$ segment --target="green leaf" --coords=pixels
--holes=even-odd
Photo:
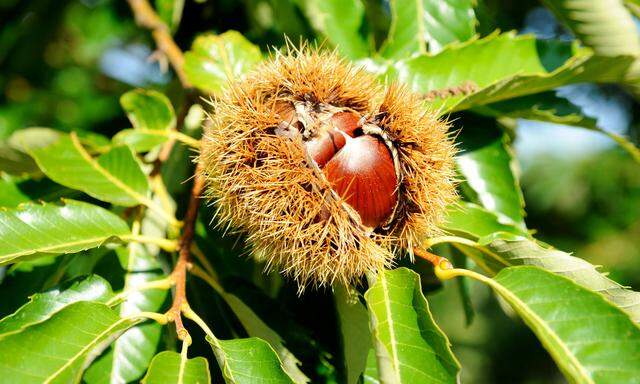
[[[426,53],[427,49],[433,53],[440,51],[444,46],[454,42],[463,42],[474,36],[476,22],[473,7],[473,0],[443,0],[439,1],[425,0],[390,0],[392,19],[387,40],[381,50],[383,55],[391,59],[403,59],[418,53]]]
[[[599,0],[580,1],[562,0],[544,0],[543,2],[576,36],[584,45],[593,49],[597,55],[613,57],[623,55],[640,56],[640,37],[635,23],[632,16],[621,1]],[[635,82],[635,87],[639,86],[640,74],[640,61],[636,60],[629,70],[628,79]]]
[[[613,140],[630,154],[636,161],[640,162],[640,150],[630,141],[624,137],[608,131],[599,127],[596,119],[584,115],[579,107],[573,104],[567,99],[558,96],[552,91],[520,97],[487,105],[474,109],[475,111],[487,116],[500,117],[519,118],[553,123],[580,127],[596,131],[604,134]]]
[[[571,383],[628,383],[637,382],[640,375],[640,329],[625,313],[598,294],[582,287],[569,279],[534,267],[511,267],[503,270],[493,279],[477,275],[477,279],[487,284],[499,295],[508,302],[535,334],[551,355],[560,369]]]
[[[284,345],[284,340],[272,329],[249,307],[235,295],[226,292],[221,294],[234,313],[238,318],[249,335],[263,340],[269,343],[282,362],[282,368],[295,383],[306,383],[310,381],[299,368],[300,362]]]
[[[133,129],[123,129],[114,135],[113,140],[114,144],[119,145],[126,145],[136,152],[147,152],[168,141],[170,137],[170,132],[168,131]]]
[[[371,348],[367,356],[366,365],[365,370],[363,376],[363,384],[379,384],[380,382],[376,359],[375,352],[373,348]]]
[[[364,20],[365,8],[361,0],[314,0],[308,1],[300,2],[306,14],[316,29],[322,32],[331,43],[345,56],[351,59],[363,58],[369,56],[370,51],[368,42],[360,33]]]
[[[449,341],[434,321],[427,302],[421,291],[420,276],[405,267],[381,272],[365,294],[365,298],[369,309],[380,378],[382,383],[457,383],[460,367],[450,348]]]
[[[94,350],[137,322],[133,319],[122,319],[106,305],[93,302],[77,302],[58,312],[45,322],[33,325],[19,332],[0,339],[0,369],[4,373],[0,378],[0,383],[22,384],[31,383],[66,383],[78,381],[84,365],[90,362]]]
[[[503,222],[510,222],[525,229],[524,216],[524,200],[517,177],[517,170],[514,158],[507,135],[493,127],[465,127],[460,136],[462,151],[456,158],[458,170],[464,177],[467,183],[477,195],[478,200],[484,207],[500,216]]]
[[[448,208],[446,218],[441,225],[441,227],[451,233],[460,235],[471,238],[481,245],[487,244],[497,238],[502,238],[515,239],[529,237],[529,234],[523,229],[514,225],[512,222],[501,222],[499,217],[494,213],[476,204],[461,201],[453,205]]]
[[[22,258],[40,253],[47,254],[74,253],[99,246],[115,237],[126,238],[130,231],[126,223],[116,215],[102,208],[86,203],[66,199],[62,205],[48,204],[25,204],[15,209],[0,210],[0,265],[15,262]]]
[[[277,354],[282,363],[282,367],[289,377],[296,383],[306,383],[310,381],[303,372],[299,369],[300,361],[284,346],[284,341],[278,333],[271,328],[244,302],[237,296],[226,291],[219,282],[218,280],[211,276],[205,276],[205,273],[194,270],[194,274],[202,278],[218,293],[231,309],[247,332],[250,336],[266,341]]]
[[[182,361],[180,354],[172,351],[165,351],[156,355],[151,362],[148,372],[142,381],[143,384],[207,384],[211,382],[207,358],[199,357]]]
[[[398,62],[387,75],[410,86],[414,91],[429,95],[429,91],[438,91],[447,95],[443,99],[441,95],[435,95],[430,106],[443,114],[455,110],[462,110],[511,98],[545,91],[567,84],[582,82],[613,82],[620,81],[633,58],[627,56],[609,57],[595,56],[589,48],[577,48],[568,43],[551,40],[537,40],[531,35],[516,35],[512,32],[499,35],[495,34],[479,40],[471,40],[465,43],[449,46],[436,55],[423,55]]]
[[[229,82],[239,78],[250,70],[263,59],[259,48],[246,39],[243,35],[236,31],[228,31],[220,35],[208,34],[202,35],[196,38],[190,50],[185,53],[184,71],[189,81],[194,85],[205,92],[214,93],[220,92]]]
[[[29,201],[30,199],[26,194],[21,191],[16,182],[4,178],[0,175],[0,207],[6,207],[11,208],[16,207],[20,204]]]
[[[266,341],[254,337],[250,338],[227,340],[213,339],[207,335],[207,340],[211,345],[215,356],[220,366],[226,383],[231,384],[250,384],[258,382],[263,383],[293,383],[292,379],[287,375],[283,369],[281,362],[276,353]]]
[[[76,302],[83,301],[93,301],[104,302],[113,296],[111,288],[107,281],[96,275],[92,275],[85,279],[72,281],[61,287],[56,288],[31,296],[29,302],[22,306],[14,313],[0,320],[0,339],[8,335],[19,332],[32,325],[45,321],[62,309]]]
[[[451,209],[449,218],[443,229],[452,233],[459,234],[471,240],[473,244],[453,244],[461,251],[490,273],[497,273],[504,267],[526,265],[540,267],[544,269],[567,277],[587,288],[600,293],[628,313],[634,321],[640,322],[640,293],[627,289],[599,272],[593,265],[584,260],[561,251],[540,245],[534,240],[519,234],[516,227],[500,224],[496,216],[480,207],[472,204],[464,204],[462,209]]]
[[[334,285],[334,295],[342,339],[344,358],[347,374],[347,384],[357,384],[365,370],[367,363],[367,356],[373,348],[371,341],[371,334],[369,330],[369,316],[366,308],[359,300],[358,293],[354,288],[341,285]]]
[[[171,30],[171,31],[175,31],[178,27],[180,23],[182,16],[184,5],[185,0],[155,0],[155,7],[159,16]]]
[[[138,89],[124,94],[120,100],[121,104],[134,128],[120,131],[114,136],[113,140],[115,144],[124,144],[128,145],[137,152],[146,152],[165,142],[169,139],[169,132],[176,128],[176,119],[174,110],[168,98],[160,92],[149,90]]]
[[[36,161],[43,172],[50,178],[58,183],[68,187],[80,190],[98,199],[123,206],[132,206],[142,204],[149,205],[148,191],[149,187],[147,179],[130,149],[125,146],[115,147],[108,152],[95,159],[90,156],[77,137],[73,133],[69,136],[65,135],[49,145],[35,149],[30,149],[29,153]]]
[[[144,130],[170,130],[175,128],[176,124],[176,119],[173,107],[170,101],[164,94],[151,90],[137,89],[123,94],[119,100],[134,128]]]
[[[162,328],[160,324],[153,322],[134,326],[121,335],[112,345],[110,349],[98,359],[94,363],[86,372],[84,379],[88,384],[106,382],[132,382],[138,380],[145,372],[157,350],[161,335]],[[160,251],[155,245],[132,242],[125,248],[119,248],[117,252],[125,272],[123,291],[133,291],[142,284],[159,280],[166,277],[158,258]],[[125,317],[140,312],[160,312],[167,295],[167,290],[154,289],[152,290],[140,290],[128,295],[119,308],[120,316]],[[166,231],[160,220],[147,211],[141,225],[141,234],[156,237],[166,237]]]

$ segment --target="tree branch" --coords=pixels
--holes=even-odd
[[[188,333],[183,324],[181,314],[185,309],[189,307],[186,295],[186,274],[190,264],[190,259],[191,245],[193,241],[195,233],[195,224],[199,203],[199,199],[204,186],[204,179],[201,175],[201,163],[197,163],[194,180],[186,213],[184,219],[184,225],[179,247],[179,255],[176,264],[172,273],[172,277],[175,282],[176,286],[173,304],[166,315],[175,322],[177,335],[180,340],[185,340],[189,337]]]
[[[165,24],[152,7],[147,0],[127,0],[135,18],[137,24],[142,27],[150,30],[159,50],[165,54],[169,60],[184,88],[191,88],[192,86],[188,80],[183,70],[184,57],[182,52],[173,39],[171,35],[169,27]]]

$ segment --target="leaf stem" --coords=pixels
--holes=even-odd
[[[473,240],[457,236],[447,235],[445,236],[441,236],[427,239],[424,245],[424,247],[428,249],[435,245],[443,243],[458,243],[475,247],[479,245]]]
[[[199,149],[201,144],[199,140],[193,138],[181,132],[177,131],[169,131],[168,136],[177,140],[195,149]]]
[[[176,240],[166,239],[167,238],[154,237],[143,235],[130,234],[130,235],[119,236],[122,240],[142,243],[153,244],[157,245],[164,250],[170,252],[175,252],[178,248],[178,243]]]
[[[209,337],[214,341],[217,342],[217,339],[211,330],[203,319],[188,306],[182,309],[185,317],[195,322],[205,333]]]
[[[208,274],[217,279],[216,273],[212,265],[206,257],[203,251],[199,247],[195,241],[191,244],[191,252],[202,265],[205,269]]]
[[[129,316],[123,319],[130,319],[134,320],[143,319],[149,319],[153,320],[162,325],[167,324],[168,320],[167,316],[164,314],[153,312],[139,312],[135,314],[130,316]]]
[[[117,294],[105,303],[106,305],[111,306],[115,305],[127,298],[130,294],[142,291],[149,290],[153,289],[166,290],[170,288],[174,285],[174,281],[169,277],[167,277],[162,279],[151,281],[144,282],[138,285],[134,288],[130,288],[123,291]]]
[[[434,254],[425,250],[418,248],[414,247],[412,250],[415,255],[431,263],[436,268],[440,267],[448,269],[454,268],[447,258],[445,258]]]

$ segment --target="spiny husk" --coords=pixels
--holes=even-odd
[[[317,286],[335,282],[351,283],[367,272],[391,266],[395,254],[399,248],[411,249],[420,239],[433,234],[447,204],[455,198],[453,167],[454,148],[447,132],[447,126],[425,111],[419,96],[395,85],[385,91],[373,76],[338,58],[337,54],[308,49],[281,54],[258,68],[244,80],[233,84],[213,104],[214,110],[209,127],[206,131],[200,157],[208,187],[207,196],[216,208],[218,224],[245,231],[254,257],[266,261],[268,268],[276,269],[295,279],[301,290],[310,283]],[[333,194],[326,179],[309,165],[301,137],[287,138],[275,135],[274,131],[281,119],[276,112],[276,102],[304,100],[350,108],[365,116],[383,116],[378,123],[395,144],[401,167],[398,207],[391,228],[369,232],[354,217],[353,210]],[[322,221],[317,219],[321,212],[329,212]]]

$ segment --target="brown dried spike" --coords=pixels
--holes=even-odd
[[[432,234],[446,204],[454,200],[453,171],[453,147],[445,125],[424,112],[418,96],[393,86],[386,94],[374,77],[338,58],[337,54],[304,49],[279,55],[260,66],[243,81],[235,83],[213,103],[215,112],[205,132],[200,159],[204,165],[203,173],[207,181],[207,196],[215,205],[218,225],[241,230],[246,233],[254,258],[266,261],[267,266],[294,278],[301,290],[308,284],[354,283],[366,272],[390,266],[393,261],[393,249],[415,244],[421,236]],[[372,229],[380,219],[362,224],[348,196],[336,192],[323,171],[309,165],[307,147],[325,111],[332,114],[332,124],[349,136],[360,136],[353,127],[354,117],[375,116],[384,111],[383,122],[373,122],[381,128],[379,135],[364,135],[376,143],[372,150],[398,158],[401,172],[394,183],[401,183],[390,194],[400,201],[389,229]],[[334,136],[333,159],[343,150],[346,142]],[[318,161],[325,167],[331,160]],[[299,112],[304,112],[304,125]]]

